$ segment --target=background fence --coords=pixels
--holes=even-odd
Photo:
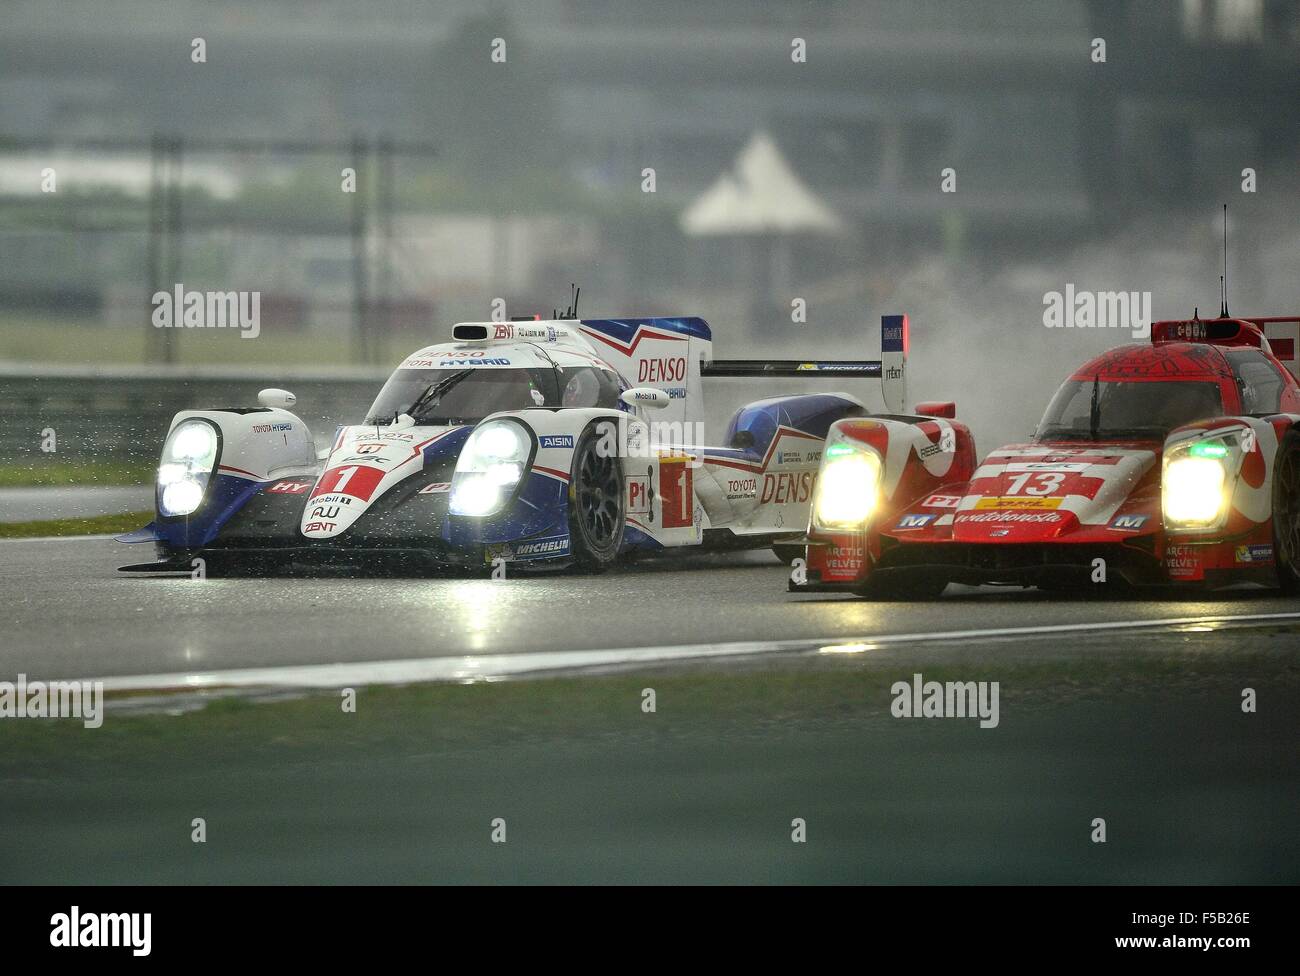
[[[257,391],[272,386],[290,389],[299,397],[295,411],[306,423],[319,442],[331,436],[337,424],[361,419],[387,376],[387,370],[343,369],[327,373],[286,370],[248,369],[85,368],[70,367],[54,372],[10,366],[0,370],[0,464],[37,467],[58,462],[82,463],[107,460],[154,464],[171,419],[177,411],[194,408],[257,406]],[[57,451],[47,453],[41,449],[47,429],[55,433]]]

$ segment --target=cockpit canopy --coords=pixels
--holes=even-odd
[[[1216,381],[1104,379],[1072,379],[1063,384],[1051,401],[1038,428],[1035,440],[1042,441],[1071,440],[1162,440],[1169,431],[1184,424],[1224,414],[1220,385]]]
[[[439,426],[475,423],[496,412],[534,408],[566,408],[595,407],[623,409],[619,398],[623,385],[615,373],[595,366],[490,367],[478,365],[427,367],[402,366],[391,375],[368,412],[366,423],[385,424],[406,413],[421,425]]]

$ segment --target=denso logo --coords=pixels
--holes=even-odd
[[[638,382],[645,383],[680,382],[686,378],[686,359],[682,357],[669,357],[671,358],[648,359],[642,360],[639,365]]]
[[[805,504],[810,500],[815,479],[814,472],[770,474],[764,475],[761,503],[788,504]]]

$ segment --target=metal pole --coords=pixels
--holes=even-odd
[[[172,288],[182,283],[183,219],[182,208],[182,168],[183,148],[181,138],[177,137],[170,141],[170,165],[168,173],[167,246],[167,287]],[[178,347],[175,329],[158,331],[164,332],[163,347],[163,361],[168,364],[176,363]],[[172,309],[176,326],[181,324],[181,309]]]
[[[395,170],[392,140],[381,139],[376,147],[379,157],[379,178],[377,189],[383,251],[380,269],[380,280],[379,291],[384,310],[383,323],[383,337],[386,341],[391,337],[394,327],[394,274],[393,219]],[[373,344],[371,350],[377,363],[380,353],[380,348]]]
[[[368,363],[367,310],[367,272],[365,248],[365,186],[362,180],[363,161],[367,150],[366,141],[358,136],[352,141],[352,167],[356,175],[357,184],[352,201],[350,230],[352,246],[354,313],[353,324],[353,361],[359,363]]]
[[[160,362],[163,355],[164,329],[155,329],[152,324],[152,298],[160,290],[161,274],[162,190],[161,174],[162,160],[162,146],[160,138],[155,135],[150,142],[150,175],[146,248],[146,284],[148,288],[146,322],[150,330],[145,343],[145,359],[149,362]]]

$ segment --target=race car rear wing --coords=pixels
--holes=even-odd
[[[1188,342],[1227,346],[1252,346],[1259,348],[1266,344],[1273,354],[1294,375],[1300,378],[1300,317],[1276,316],[1250,317],[1244,315],[1204,320],[1199,319],[1160,321],[1151,324],[1151,340],[1153,344],[1169,342]]]
[[[1300,350],[1300,317],[1249,317],[1245,320],[1259,326],[1264,332],[1274,356],[1285,365],[1292,375],[1300,378],[1300,360],[1296,357]]]
[[[892,413],[906,413],[906,362],[909,345],[909,324],[907,315],[881,316],[881,359],[845,361],[755,360],[715,360],[701,363],[701,375],[705,377],[799,377],[803,378],[880,377],[886,409]]]

